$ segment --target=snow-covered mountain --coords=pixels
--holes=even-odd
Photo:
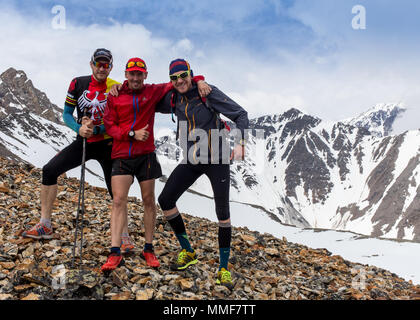
[[[389,136],[393,121],[405,109],[400,106],[382,104],[355,118],[340,122],[328,123],[294,109],[281,114],[251,119],[250,123],[251,129],[263,129],[264,139],[253,138],[247,146],[250,155],[244,163],[236,163],[230,167],[232,181],[231,200],[251,204],[265,209],[275,220],[302,227],[348,230],[369,235],[420,241],[420,221],[417,216],[420,209],[419,165],[420,161],[420,131],[409,131],[399,135]],[[209,182],[203,177],[191,187],[195,191],[208,195],[212,194]],[[159,138],[157,146],[164,145],[165,152],[160,155],[170,158],[168,144],[175,146],[174,135]],[[169,174],[175,164],[173,158],[164,162],[164,172]]]
[[[251,205],[264,211],[272,220],[300,227],[346,230],[369,235],[420,241],[419,194],[420,131],[411,131],[390,137],[393,122],[404,109],[401,105],[379,105],[358,117],[340,122],[327,122],[303,113],[295,108],[281,114],[269,115],[249,120],[252,129],[261,129],[264,137],[251,139],[247,145],[248,156],[244,162],[235,162],[231,167],[231,201]],[[22,159],[39,167],[75,138],[75,133],[61,123],[61,110],[49,102],[45,94],[34,88],[23,72],[9,69],[0,76],[0,154],[11,159]],[[180,153],[173,133],[156,138],[157,150],[164,174],[168,176],[177,163]],[[212,194],[210,183],[203,176],[191,187],[191,191],[209,198]]]
[[[362,127],[369,130],[371,134],[376,135],[379,137],[383,137],[392,134],[392,126],[397,117],[407,110],[401,103],[397,104],[389,104],[381,103],[372,108],[356,117],[341,121],[345,124],[352,125],[358,127]]]
[[[75,133],[61,122],[61,118],[62,110],[50,102],[46,95],[42,92],[35,88],[24,72],[10,68],[0,75],[0,155],[10,159],[17,159],[26,161],[39,167],[45,164],[47,159],[51,158],[60,150],[74,139]]]

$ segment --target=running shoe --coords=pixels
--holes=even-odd
[[[124,262],[123,258],[121,254],[113,253],[111,253],[108,257],[107,261],[101,268],[102,271],[111,271],[124,264]]]
[[[141,257],[145,260],[148,266],[156,268],[160,266],[160,264],[158,260],[153,251],[145,251],[143,250],[142,254],[141,252]]]
[[[122,242],[120,248],[122,253],[129,253],[133,251],[135,247],[133,243],[132,243],[130,238],[124,238],[126,237],[122,238]]]
[[[183,270],[187,268],[189,266],[198,263],[196,251],[192,252],[188,252],[184,249],[179,253],[178,258],[176,263],[171,265],[170,268],[175,271],[178,270]]]
[[[47,227],[41,223],[38,223],[30,229],[22,233],[22,236],[26,238],[41,239],[52,239],[53,237],[53,230]]]
[[[233,289],[234,285],[233,285],[230,272],[224,268],[223,268],[219,271],[218,272],[216,282],[216,284],[225,286],[231,290]]]

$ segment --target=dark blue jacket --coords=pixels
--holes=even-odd
[[[226,155],[222,149],[225,146],[229,147],[226,136],[221,136],[218,144],[211,142],[211,130],[216,130],[222,128],[216,112],[225,116],[234,123],[239,130],[235,136],[235,141],[238,143],[240,139],[245,139],[245,129],[248,129],[249,123],[247,112],[240,106],[216,87],[211,85],[212,90],[206,99],[208,106],[205,105],[199,95],[197,85],[193,82],[192,87],[187,93],[181,94],[174,90],[166,94],[156,107],[156,112],[167,113],[174,113],[178,119],[180,141],[181,147],[186,145],[188,152],[194,152],[194,155],[200,156],[197,146],[200,137],[195,136],[196,129],[204,130],[208,136],[207,142],[208,152],[208,161],[215,161],[227,163],[228,159],[224,158],[222,160],[222,155]],[[170,102],[174,98],[173,94],[176,94],[173,103]],[[218,146],[218,151],[213,147]],[[188,133],[183,132],[184,128]],[[186,142],[187,134],[189,138]],[[186,125],[179,125],[180,123]]]

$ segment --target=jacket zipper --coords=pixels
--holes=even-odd
[[[210,160],[211,164],[213,160],[213,155],[211,143],[212,143],[211,136],[211,129],[209,129],[208,134],[208,145],[210,152]]]
[[[197,163],[196,155],[197,149],[196,143],[198,142],[194,142],[194,151],[193,153],[194,157],[194,161]],[[194,134],[195,128],[195,116],[193,112],[193,127],[191,133],[192,134]]]
[[[191,122],[188,116],[188,109],[189,103],[187,98],[185,97],[186,102],[185,113],[186,117],[188,121],[188,128],[187,137],[189,137],[193,132],[195,128],[195,118],[193,113],[193,127],[191,130]],[[194,146],[193,157],[194,161],[197,162],[196,155],[196,142],[194,142]]]
[[[186,101],[185,114],[188,121],[188,126],[189,124],[188,129],[187,136],[189,136],[191,129],[191,124],[190,120],[188,116],[187,109],[188,111],[189,102],[188,104],[188,99],[186,98],[185,97]]]
[[[135,122],[136,122],[136,101],[135,94],[133,94],[133,106],[134,116],[134,120],[130,130],[133,130]],[[133,141],[130,141],[129,152],[129,157],[131,157],[131,156]]]

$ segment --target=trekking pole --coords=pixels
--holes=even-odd
[[[79,227],[79,215],[81,220],[81,228],[80,253],[80,261],[82,265],[82,258],[83,236],[83,215],[85,210],[84,201],[85,170],[86,148],[86,139],[84,136],[83,141],[82,161],[81,166],[81,176],[80,180],[79,189],[78,205],[76,219],[76,226],[75,230],[73,250],[72,255],[73,255],[72,262],[72,266],[74,266],[75,256],[75,251],[77,243],[77,235]],[[86,115],[86,107],[84,110],[83,117],[87,116]]]

